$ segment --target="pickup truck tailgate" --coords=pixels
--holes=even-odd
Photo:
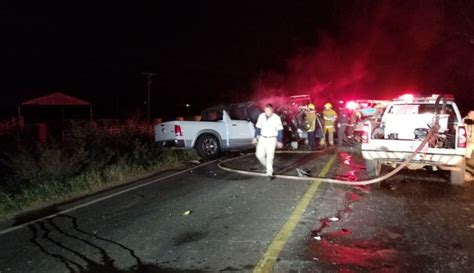
[[[178,125],[174,122],[166,122],[154,126],[155,133],[155,141],[164,141],[178,139],[180,138],[176,135],[175,128]]]

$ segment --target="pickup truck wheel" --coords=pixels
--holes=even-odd
[[[450,183],[454,185],[463,185],[465,180],[465,172],[466,168],[465,165],[465,161],[464,158],[458,166],[459,170],[451,170],[450,173]]]
[[[381,171],[381,164],[379,161],[366,159],[365,161],[366,169],[367,176],[370,178],[374,178],[380,175]]]
[[[215,136],[211,135],[202,135],[197,139],[195,147],[197,152],[200,157],[208,159],[214,159],[218,157],[220,153],[220,147],[218,139]]]

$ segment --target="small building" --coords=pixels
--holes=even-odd
[[[50,135],[57,136],[62,134],[65,128],[65,122],[71,120],[81,121],[88,120],[93,121],[93,114],[92,105],[86,101],[60,92],[56,92],[51,94],[22,102],[18,107],[18,119],[20,129],[31,130],[37,131],[38,138],[42,142],[46,141],[47,136]]]

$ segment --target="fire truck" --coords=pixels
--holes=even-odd
[[[363,124],[363,130],[361,150],[366,163],[366,169],[369,177],[379,176],[382,165],[389,165],[395,167],[400,164],[417,149],[429,134],[428,133],[434,125],[436,113],[440,106],[435,103],[440,95],[434,95],[423,97],[418,97],[408,94],[395,99],[388,104],[378,124],[367,122]],[[442,95],[445,99],[439,115],[439,129],[430,138],[427,143],[408,165],[408,169],[450,170],[450,183],[455,184],[464,184],[465,160],[465,153],[467,142],[466,129],[462,121],[461,115],[452,95]]]

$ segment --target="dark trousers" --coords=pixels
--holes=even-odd
[[[348,126],[344,125],[341,125],[338,129],[338,133],[337,131],[338,137],[338,145],[341,146],[345,143],[343,142],[347,142],[346,128]]]
[[[316,144],[315,131],[312,131],[307,133],[308,139],[308,146],[310,150],[315,150],[316,148]]]

